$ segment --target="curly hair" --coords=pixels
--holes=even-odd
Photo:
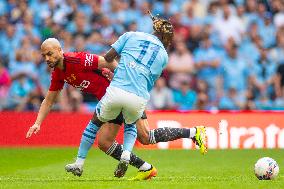
[[[164,44],[167,46],[171,43],[174,33],[174,29],[172,23],[168,20],[156,17],[153,16],[150,11],[148,11],[150,15],[152,20],[153,20],[153,29],[155,33],[160,35]]]
[[[158,33],[170,35],[173,35],[174,31],[173,33],[173,26],[170,21],[163,19],[159,18],[155,18],[157,19],[153,20],[153,30]]]

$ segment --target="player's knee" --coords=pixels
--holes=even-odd
[[[140,143],[144,145],[146,145],[150,144],[149,141],[149,136],[148,132],[144,132],[142,133],[138,133],[138,137],[137,137]]]
[[[91,118],[92,123],[99,127],[103,125],[103,122],[99,120],[96,114],[97,113],[94,113],[92,119]]]

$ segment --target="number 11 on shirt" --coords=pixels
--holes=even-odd
[[[137,63],[139,63],[143,64],[142,61],[142,60],[146,54],[146,53],[149,48],[149,46],[150,42],[148,41],[143,41],[145,42],[140,43],[139,47],[142,47],[142,49],[139,56],[137,60]],[[150,68],[156,58],[158,53],[160,49],[160,46],[156,45],[153,45],[150,49],[153,51],[151,56],[148,62],[147,63],[147,64],[144,63],[144,65],[148,67],[149,68]]]

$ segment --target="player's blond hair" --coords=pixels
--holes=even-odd
[[[55,38],[49,38],[45,40],[44,40],[41,45],[42,46],[50,45],[60,47],[61,49],[61,45],[59,41]]]

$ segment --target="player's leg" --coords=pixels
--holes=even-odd
[[[204,154],[207,152],[206,141],[205,127],[203,126],[199,126],[191,128],[177,128],[169,127],[159,128],[151,130],[149,130],[149,126],[145,112],[144,112],[142,117],[137,122],[138,139],[142,144],[146,145],[151,144],[155,144],[161,142],[166,142],[175,140],[183,138],[189,138],[193,140],[200,148],[201,153]]]
[[[124,123],[124,134],[123,151],[126,152],[132,152],[137,136],[137,129],[135,124],[128,124]],[[121,159],[124,159],[124,155],[122,155]],[[126,159],[125,159],[125,161],[129,161]],[[126,158],[127,158],[128,155],[126,155]]]
[[[136,129],[135,125],[137,120],[142,116],[143,112],[145,109],[147,102],[146,100],[132,93],[126,92],[127,91],[122,91],[123,96],[122,100],[123,104],[122,112],[125,122],[126,127],[125,128],[129,130],[124,134],[129,136],[128,137],[128,149],[126,148],[123,149],[123,152],[121,156],[120,161],[115,171],[115,176],[120,177],[124,175],[127,170],[129,162],[130,162],[131,155],[131,151],[135,143],[136,137],[137,137],[137,133],[135,133]],[[130,138],[131,134],[131,130],[134,135],[131,136],[134,136]]]
[[[66,171],[72,173],[77,176],[81,176],[83,169],[84,162],[86,158],[87,154],[94,142],[96,137],[96,135],[99,129],[103,124],[106,121],[115,119],[119,114],[121,112],[121,108],[112,105],[116,103],[115,100],[112,100],[113,94],[111,93],[107,90],[107,92],[103,98],[101,99],[96,108],[96,112],[93,114],[93,118],[92,119],[87,126],[82,135],[82,136],[78,153],[77,158],[75,163],[69,164],[65,166]],[[97,115],[97,114],[101,116],[100,120]]]
[[[118,88],[110,86],[107,90],[106,94],[100,102],[96,109],[98,119],[105,122],[111,120],[115,118],[123,111],[124,107],[124,103],[128,102],[128,101],[132,102],[132,99],[127,97],[128,92],[126,92]],[[137,137],[137,130],[134,124],[128,126],[126,123],[125,128],[124,141],[123,145],[124,151],[122,155],[122,159],[129,162],[130,158],[130,154],[132,150]],[[112,110],[115,109],[115,112]],[[113,116],[116,115],[115,117]]]
[[[115,159],[120,161],[123,150],[123,149],[122,145],[117,143],[115,140],[115,138],[119,130],[119,128],[111,125],[109,124],[104,124],[100,129],[98,133],[98,142],[99,148],[107,154]],[[154,170],[152,165],[146,162],[137,156],[133,153],[130,154],[130,159],[129,164],[135,167],[141,171],[146,173],[148,175],[145,175],[144,179],[149,178],[149,174],[150,175],[156,176],[153,173]],[[125,174],[121,175],[119,174],[121,173],[116,173],[120,175],[114,175],[122,177]]]
[[[105,95],[99,103],[96,109],[97,117],[100,121],[106,122],[107,121],[112,120],[117,117],[120,113],[125,114],[122,112],[126,109],[129,109],[129,111],[133,111],[137,114],[137,109],[135,105],[131,110],[127,107],[131,107],[132,104],[137,105],[137,104],[141,105],[141,103],[137,100],[137,96],[133,94],[112,86],[111,86],[107,88],[107,91]],[[128,134],[126,134],[124,140],[126,143],[126,147],[124,151],[122,152],[120,160],[121,160],[116,170],[115,171],[115,176],[120,177],[124,175],[128,165],[130,161],[131,153],[131,151],[134,145],[137,136],[137,132],[136,127],[129,127]],[[127,124],[133,124],[139,117],[139,116],[136,118],[132,120],[134,121],[130,122],[126,121]],[[135,133],[135,135],[131,135],[130,133],[130,129]],[[146,106],[146,102],[144,102],[143,106]],[[141,113],[140,117],[143,114]],[[116,115],[115,117],[113,116]]]
[[[70,172],[77,176],[81,176],[83,171],[83,166],[88,153],[94,142],[98,131],[103,123],[99,121],[95,122],[95,120],[91,120],[88,124],[84,131],[82,135],[78,152],[76,161],[74,162],[76,163],[68,164],[65,166],[65,170],[68,172]]]

